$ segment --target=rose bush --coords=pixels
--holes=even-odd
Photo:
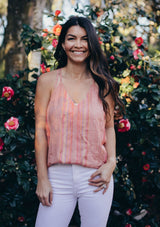
[[[36,81],[30,82],[28,80],[24,79],[29,72],[29,70],[25,70],[24,72],[19,72],[15,75],[8,75],[6,79],[1,79],[0,84],[0,91],[1,95],[0,102],[0,205],[0,226],[6,227],[9,226],[13,227],[24,226],[32,226],[35,219],[35,215],[38,202],[35,194],[36,176],[34,150],[34,114],[33,110],[34,106],[34,98],[36,83]],[[5,91],[8,95],[4,95]]]

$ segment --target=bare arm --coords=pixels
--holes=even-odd
[[[35,155],[37,167],[37,175],[38,181],[37,186],[36,193],[41,203],[48,206],[51,205],[52,197],[52,191],[50,183],[48,179],[47,168],[47,148],[46,125],[46,112],[48,104],[50,97],[50,91],[51,93],[47,80],[49,79],[45,76],[47,75],[42,75],[38,80],[37,84],[35,100]]]
[[[107,158],[107,164],[110,165],[112,172],[114,171],[116,164],[116,140],[115,136],[114,121],[114,102],[111,96],[112,95],[109,95],[107,100],[109,107],[109,113],[107,117],[106,124],[105,129],[106,127],[106,146],[105,146],[107,153],[108,157]]]
[[[99,187],[94,191],[97,192],[103,189],[103,186],[105,183],[106,187],[103,192],[104,193],[106,192],[109,185],[110,180],[116,165],[116,143],[114,125],[114,102],[111,95],[108,95],[106,100],[108,104],[109,108],[109,114],[107,114],[106,119],[105,132],[106,130],[106,146],[105,146],[107,154],[107,163],[103,164],[99,169],[92,174],[90,180],[89,178],[90,185],[93,185]],[[100,176],[98,179],[94,179],[94,177],[99,175]]]

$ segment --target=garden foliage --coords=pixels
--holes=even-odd
[[[131,36],[130,39],[124,35],[120,28],[133,25],[136,21],[117,16],[110,20],[111,9],[100,9],[96,7],[87,7],[84,11],[76,9],[79,13],[88,17],[92,20],[97,30],[99,36],[99,40],[106,55],[111,75],[120,83],[120,95],[124,102],[126,107],[126,115],[115,119],[115,126],[117,141],[117,166],[114,173],[115,185],[115,189],[114,198],[108,225],[110,227],[158,227],[160,223],[160,152],[159,148],[160,106],[160,94],[159,90],[160,82],[160,70],[158,66],[147,53],[147,44],[141,37]],[[26,69],[24,72],[19,72],[15,75],[8,75],[6,79],[1,80],[0,87],[2,96],[0,99],[0,192],[0,226],[7,227],[12,226],[16,227],[21,226],[26,226],[33,227],[38,205],[38,201],[35,195],[36,181],[36,173],[34,153],[34,99],[36,84],[39,75],[36,74],[36,69],[33,75],[35,80],[31,82],[25,79],[26,74],[30,71]],[[57,10],[53,16],[54,26],[51,30],[47,29],[43,30],[41,36],[25,24],[21,36],[27,54],[32,50],[41,51],[42,60],[41,65],[41,73],[55,69],[55,62],[53,54],[57,44],[57,40],[61,30],[61,24],[63,19],[60,15],[60,11]],[[75,224],[79,222],[79,217],[77,209],[71,222]]]

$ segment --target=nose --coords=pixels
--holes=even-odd
[[[80,39],[76,39],[75,43],[75,47],[79,47],[78,48],[82,47],[82,43]]]

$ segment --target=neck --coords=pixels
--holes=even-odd
[[[76,80],[81,80],[85,79],[90,78],[90,77],[89,73],[90,74],[86,64],[83,63],[83,65],[81,64],[77,65],[79,64],[74,65],[76,64],[67,64],[65,68],[64,69],[65,77],[69,79]]]

